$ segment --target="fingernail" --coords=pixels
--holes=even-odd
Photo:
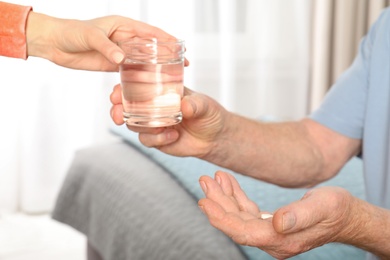
[[[202,189],[204,193],[207,193],[207,187],[205,182],[204,181],[200,181],[200,184]]]
[[[124,56],[123,54],[119,52],[115,52],[113,55],[113,59],[115,62],[115,63],[119,64],[123,61],[124,57]]]
[[[216,175],[215,178],[218,184],[221,184],[221,180],[220,176]]]
[[[283,214],[283,231],[287,231],[294,227],[296,223],[296,219],[295,214],[294,214],[290,212],[287,212]]]
[[[187,99],[191,106],[193,111],[191,112],[193,112],[193,116],[196,116],[197,111],[197,107],[193,100],[190,98]]]

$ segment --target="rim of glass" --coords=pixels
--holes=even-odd
[[[120,41],[116,44],[120,45],[125,44],[131,45],[150,44],[159,44],[163,45],[174,44],[181,44],[185,43],[185,41],[181,39],[171,40],[167,39],[165,40],[161,40],[157,38],[131,38],[126,40]],[[133,40],[138,39],[135,41]],[[136,41],[139,40],[141,41]]]

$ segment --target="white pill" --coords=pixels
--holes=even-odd
[[[263,212],[260,216],[261,219],[266,219],[271,218],[274,216],[272,214],[264,213]]]

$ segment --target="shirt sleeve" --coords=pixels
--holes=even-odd
[[[377,40],[378,36],[384,34],[386,30],[388,20],[390,13],[390,9],[387,9],[370,29],[368,33],[362,40],[360,44],[358,53],[353,63],[341,76],[331,88],[325,97],[320,107],[310,115],[312,119],[333,130],[339,133],[352,138],[362,139],[367,101],[370,83],[370,71],[377,68],[373,68],[372,60],[372,56],[374,48],[378,49],[385,48],[381,43],[386,41]]]
[[[10,57],[16,58],[27,59],[26,31],[26,26],[27,18],[29,13],[33,8],[29,6],[24,6],[2,2],[0,2],[0,55]]]

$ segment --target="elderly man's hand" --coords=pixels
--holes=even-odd
[[[185,88],[184,95],[181,104],[181,109],[183,116],[183,120],[180,124],[169,127],[152,128],[148,128],[128,126],[129,130],[139,133],[139,139],[146,147],[155,147],[168,154],[179,156],[194,156],[202,158],[215,148],[219,141],[219,135],[222,131],[230,115],[223,107],[214,100],[206,95],[200,94]],[[121,92],[121,88],[119,84],[114,87],[110,98],[112,105],[111,112],[111,116],[114,122],[119,125],[124,123],[123,118],[123,110]]]
[[[257,247],[263,250],[278,259],[285,259],[330,242],[338,242],[355,232],[351,229],[357,228],[355,219],[352,214],[357,213],[351,208],[355,206],[354,199],[346,190],[335,187],[323,187],[309,190],[301,200],[281,208],[274,213],[273,218],[262,219],[262,213],[254,202],[248,199],[236,180],[232,175],[222,172],[217,172],[214,179],[208,176],[201,176],[200,184],[207,197],[200,200],[198,204],[213,226],[221,230],[239,244]]]

